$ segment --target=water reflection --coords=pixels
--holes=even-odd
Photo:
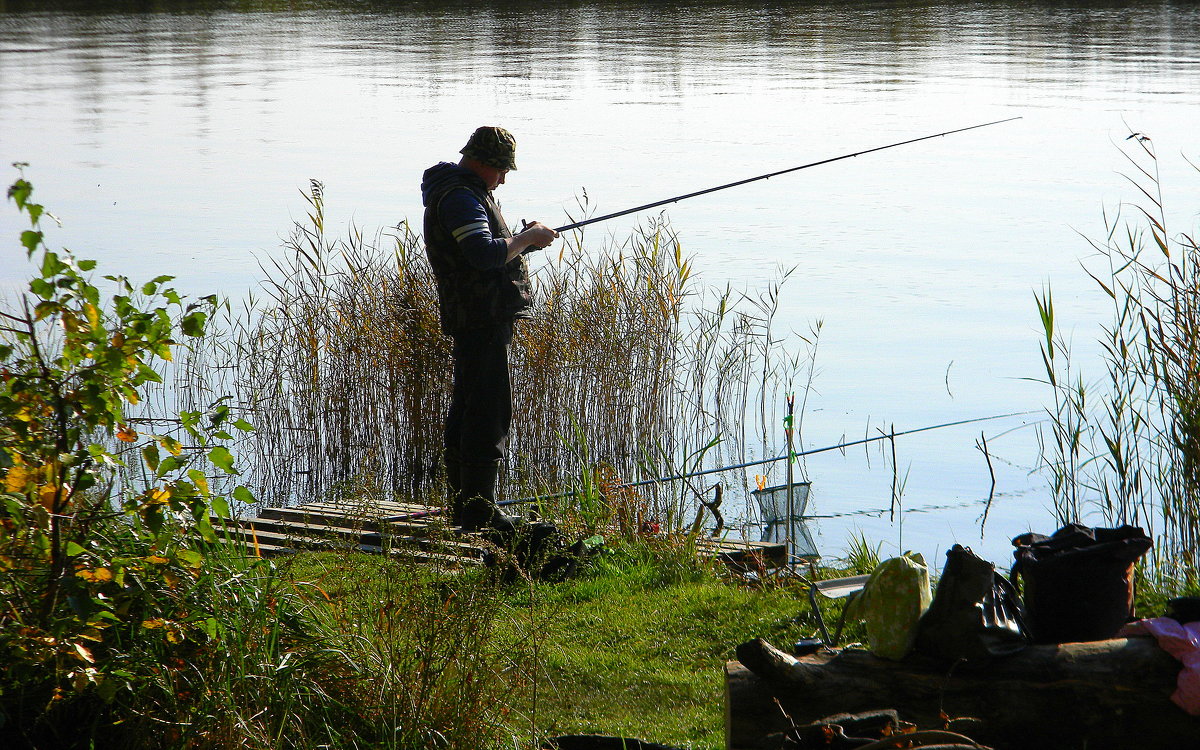
[[[855,160],[784,183],[774,180],[673,207],[670,216],[707,283],[764,286],[780,264],[798,269],[781,301],[779,330],[807,331],[813,319],[827,320],[808,435],[827,443],[885,420],[909,427],[1032,408],[1028,376],[1039,370],[1030,291],[1052,276],[1064,319],[1087,320],[1089,289],[1063,281],[1080,275],[1077,260],[1114,182],[1114,148],[1127,122],[1177,153],[1191,148],[1200,111],[1200,9],[1189,3],[1048,3],[450,2],[0,2],[0,164],[23,160],[48,207],[67,219],[55,242],[99,259],[105,271],[139,277],[174,273],[185,292],[243,295],[261,280],[260,264],[303,210],[296,193],[316,177],[328,186],[327,226],[337,234],[352,221],[368,234],[421,214],[417,184],[422,169],[452,154],[480,120],[511,124],[528,156],[501,198],[516,218],[560,219],[585,188],[600,213],[868,147],[1021,113],[1020,124],[934,141],[872,161]],[[986,475],[967,437],[952,458],[942,434],[933,445],[905,441],[914,505],[947,506],[986,494]],[[886,506],[892,481],[863,482],[875,465],[812,467],[822,489],[822,514]],[[919,526],[944,539],[950,516],[975,523],[974,511],[925,515]],[[813,535],[836,554],[842,542],[820,533],[858,520],[824,519]],[[1014,460],[1008,489],[1030,484],[1025,457]],[[14,287],[24,275],[19,263],[4,263],[0,283]],[[1037,502],[1025,499],[1003,521],[1017,525]],[[597,227],[588,247],[630,226]]]
[[[0,3],[5,22],[0,37],[0,91],[21,91],[23,78],[66,65],[55,75],[92,106],[109,96],[128,96],[163,84],[161,76],[182,77],[200,92],[196,105],[207,104],[202,92],[210,80],[252,79],[256,86],[267,87],[329,68],[404,89],[405,96],[433,98],[446,89],[485,79],[543,88],[541,93],[566,97],[580,83],[612,90],[677,94],[685,89],[714,94],[756,85],[785,88],[843,84],[883,91],[919,85],[934,65],[942,76],[983,76],[992,66],[1020,67],[1019,79],[1031,84],[1087,79],[1100,58],[1141,82],[1131,94],[1155,91],[1196,91],[1200,78],[1189,74],[1200,53],[1195,29],[1200,10],[1188,4],[1101,4],[1079,7],[1023,3],[800,5],[789,3],[521,3],[499,7],[485,3],[409,4],[399,8],[386,3]]]

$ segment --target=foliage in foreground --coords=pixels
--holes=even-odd
[[[360,747],[489,746],[500,731],[501,656],[487,645],[496,588],[486,579],[463,585],[429,585],[412,569],[390,574],[387,607],[372,609],[371,635],[362,633],[363,618],[281,575],[273,565],[218,542],[214,523],[229,515],[229,500],[254,501],[245,488],[234,484],[233,433],[254,430],[220,398],[205,411],[183,411],[168,430],[152,431],[128,414],[159,376],[153,362],[171,361],[183,337],[202,338],[216,299],[185,303],[160,277],[136,287],[123,277],[106,277],[116,290],[108,297],[89,278],[95,263],[47,249],[41,225],[47,211],[32,201],[32,185],[21,176],[7,193],[31,224],[19,241],[37,270],[28,292],[3,319],[0,346],[0,625],[0,745],[6,748],[143,747],[227,748]]]
[[[1099,337],[1106,373],[1102,382],[1090,383],[1071,366],[1070,343],[1059,330],[1049,289],[1036,299],[1045,335],[1041,348],[1048,380],[1054,395],[1049,428],[1043,432],[1043,461],[1051,476],[1059,522],[1085,522],[1095,512],[1105,523],[1147,526],[1156,540],[1151,562],[1152,574],[1180,590],[1200,583],[1200,381],[1200,248],[1193,234],[1169,231],[1157,158],[1149,138],[1137,133],[1130,135],[1135,151],[1127,155],[1136,174],[1130,179],[1142,200],[1130,208],[1134,216],[1106,218],[1108,232],[1103,242],[1093,242],[1104,268],[1087,272],[1112,303],[1112,318]]]

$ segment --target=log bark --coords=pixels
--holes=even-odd
[[[728,750],[770,747],[772,734],[786,731],[790,723],[804,725],[832,714],[896,708],[901,718],[926,729],[943,726],[942,713],[957,720],[951,728],[999,750],[1129,750],[1176,750],[1200,747],[1200,718],[1189,715],[1170,700],[1181,665],[1148,637],[1083,643],[1032,646],[1017,654],[979,667],[954,667],[918,657],[899,662],[880,659],[863,650],[849,649],[794,658],[760,639],[738,647],[738,660],[726,664],[726,725]]]

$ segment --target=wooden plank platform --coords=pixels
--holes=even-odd
[[[214,527],[229,540],[245,546],[247,553],[257,556],[288,554],[307,549],[347,550],[408,556],[419,561],[451,567],[482,565],[486,546],[481,534],[449,526],[437,508],[414,504],[379,501],[368,503],[335,503],[315,502],[295,506],[264,508],[255,519],[213,519]],[[785,549],[782,543],[701,537],[696,540],[697,551],[701,555],[719,560],[735,570],[758,571],[775,568],[785,563]]]

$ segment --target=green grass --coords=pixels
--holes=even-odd
[[[681,582],[656,588],[627,589],[620,576],[606,577],[563,588],[554,599],[543,604],[547,620],[540,677],[544,684],[537,712],[539,726],[554,734],[598,733],[646,739],[668,744],[717,748],[723,745],[723,665],[738,643],[760,636],[782,644],[803,635],[794,620],[805,605],[793,593],[782,591],[753,591],[710,580]]]
[[[522,583],[502,588],[490,638],[497,649],[512,649],[522,663],[512,663],[504,678],[512,682],[504,711],[512,737],[522,739],[583,733],[632,737],[684,747],[723,748],[723,666],[739,643],[761,636],[781,646],[813,634],[803,590],[792,587],[750,588],[701,563],[651,562],[645,549],[624,549],[609,553],[581,579],[559,584]],[[372,605],[389,586],[390,564],[377,559],[313,554],[298,557],[289,568],[294,580],[316,581],[330,598],[343,601],[347,612]],[[466,580],[444,585],[467,586]]]

